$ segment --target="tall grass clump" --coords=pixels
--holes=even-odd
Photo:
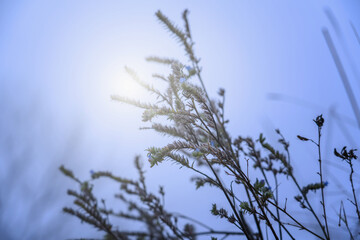
[[[199,222],[196,217],[173,213],[164,207],[165,190],[160,186],[157,192],[149,192],[140,156],[135,158],[135,166],[138,172],[138,179],[130,179],[108,172],[96,171],[91,173],[91,181],[82,181],[75,176],[72,171],[61,165],[60,170],[79,185],[78,191],[68,190],[67,194],[75,198],[73,207],[65,207],[63,211],[74,216],[98,229],[104,233],[104,239],[196,239],[201,236],[207,236],[207,239],[224,239],[229,236],[236,236],[240,239],[298,239],[299,230],[306,231],[308,239],[332,239],[332,234],[340,228],[345,228],[352,240],[360,236],[353,228],[354,223],[360,223],[360,213],[355,183],[353,178],[354,170],[353,163],[357,158],[355,149],[334,150],[335,155],[349,166],[349,177],[353,198],[348,200],[353,204],[353,209],[345,209],[343,201],[339,203],[340,209],[338,213],[339,227],[329,224],[325,192],[328,182],[324,176],[321,139],[323,126],[327,123],[321,114],[313,119],[315,137],[297,136],[305,144],[313,144],[317,156],[318,166],[315,172],[318,176],[318,181],[304,184],[299,181],[295,173],[290,156],[289,143],[279,129],[275,129],[281,149],[277,149],[268,142],[262,133],[256,138],[240,136],[233,138],[227,129],[228,121],[224,116],[225,98],[225,89],[219,89],[217,98],[209,97],[201,73],[200,60],[195,54],[193,41],[188,20],[188,11],[184,10],[183,15],[184,28],[180,28],[171,21],[160,11],[156,12],[156,16],[160,22],[182,46],[188,59],[185,64],[175,59],[154,56],[148,57],[146,61],[167,65],[172,71],[167,77],[154,73],[154,77],[166,83],[166,88],[161,90],[140,80],[134,71],[128,68],[126,70],[136,82],[157,97],[157,102],[148,103],[119,96],[111,96],[114,100],[143,109],[142,120],[149,124],[146,128],[177,139],[163,147],[155,146],[147,148],[147,160],[151,167],[155,167],[165,161],[170,161],[193,172],[195,176],[191,179],[198,188],[211,186],[224,196],[225,202],[213,203],[210,211],[213,216],[233,226],[233,231],[225,231],[207,226],[205,222]],[[114,195],[127,208],[127,212],[116,211],[105,204],[105,200],[96,198],[93,191],[95,180],[106,178],[119,184],[120,192]],[[125,220],[140,222],[145,226],[133,232],[118,226],[114,226],[110,220],[116,217]],[[287,184],[298,192],[295,196],[288,196],[284,199],[280,199],[280,182]],[[308,216],[307,221],[291,213],[288,208],[298,208]],[[321,210],[314,208],[318,203],[313,200],[313,194],[320,194]],[[249,167],[257,172],[257,178],[249,176]],[[356,220],[350,218],[346,211],[355,212]],[[287,205],[288,198],[298,204]]]

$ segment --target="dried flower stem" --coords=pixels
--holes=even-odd
[[[323,179],[322,167],[321,148],[321,125],[318,125],[318,139],[317,148],[318,146],[319,168],[320,172],[319,173],[321,186],[324,186]],[[326,235],[325,234],[326,239],[330,239],[329,229],[327,219],[326,208],[325,204],[324,187],[321,187],[321,194],[322,199],[321,204],[323,208],[323,216],[325,221]]]
[[[354,201],[353,203],[355,206],[358,219],[360,222],[360,214],[357,200],[355,190],[353,181],[353,177],[354,171],[352,162],[350,159],[349,164],[351,171],[349,177],[351,185]]]

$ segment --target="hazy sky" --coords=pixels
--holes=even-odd
[[[145,157],[145,149],[150,146],[162,146],[172,140],[152,132],[137,130],[142,126],[140,110],[112,101],[109,96],[116,94],[142,99],[151,99],[125,74],[124,65],[133,68],[143,80],[156,84],[150,75],[155,72],[168,73],[168,69],[146,62],[143,58],[153,55],[177,58],[186,62],[182,49],[157,21],[154,14],[159,9],[182,27],[181,14],[184,9],[188,9],[196,53],[201,59],[204,81],[211,95],[215,97],[219,86],[226,89],[226,115],[230,119],[229,130],[234,138],[239,135],[257,137],[261,131],[272,141],[276,140],[274,129],[279,128],[290,142],[296,172],[304,185],[317,179],[316,151],[311,145],[297,141],[296,134],[315,138],[316,130],[312,120],[321,113],[325,116],[324,139],[324,155],[329,164],[326,170],[329,187],[329,208],[335,221],[339,202],[337,198],[339,186],[348,176],[333,165],[344,165],[331,155],[333,147],[359,148],[360,131],[342,83],[321,30],[327,28],[337,48],[356,98],[360,103],[360,43],[356,38],[350,23],[360,32],[360,5],[358,1],[156,1],[47,1],[43,0],[23,1],[0,1],[0,239],[59,239],[102,236],[92,228],[61,212],[62,207],[71,204],[71,198],[66,195],[66,188],[77,188],[72,182],[61,175],[57,169],[63,163],[83,179],[90,178],[89,170],[111,170],[119,175],[136,177],[132,160],[137,153]],[[223,197],[209,189],[195,191],[188,178],[193,174],[168,162],[151,169],[146,166],[149,183],[154,190],[158,184],[164,185],[167,192],[167,206],[170,211],[183,212],[213,224],[219,220],[208,214],[212,202],[221,202]],[[117,187],[102,181],[97,191],[110,199]],[[283,183],[283,191],[293,192]],[[225,222],[222,229],[232,229]]]

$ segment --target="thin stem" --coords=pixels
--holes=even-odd
[[[280,219],[275,216],[266,205],[267,212],[268,211],[270,213],[274,220],[278,222],[279,224],[286,232],[292,240],[296,240],[295,239],[289,231],[280,220]],[[278,212],[278,208],[276,208],[277,210]]]
[[[235,207],[232,203],[231,200],[228,195],[227,192],[222,184],[220,179],[213,168],[208,159],[207,159],[205,155],[204,158],[205,159],[207,163],[217,180],[221,189],[223,192],[225,196],[233,211],[233,212],[238,220],[239,223],[243,231],[247,238],[248,239],[253,239],[252,235],[248,233],[248,229],[244,226],[244,224],[240,218],[240,217]]]
[[[202,235],[217,234],[232,235],[244,235],[244,233],[238,232],[221,231],[220,231],[208,231],[204,232],[198,232],[193,235],[199,236]]]
[[[349,176],[351,184],[353,196],[354,197],[354,201],[353,205],[354,204],[356,208],[356,212],[359,220],[360,222],[360,214],[358,205],[356,196],[355,191],[354,185],[353,182],[353,173],[354,173],[352,161],[350,159],[349,163],[351,170],[350,176]]]
[[[242,176],[239,176],[235,173],[234,173],[237,178],[242,180],[245,186],[245,184],[246,184],[245,188],[250,190],[250,191],[255,199],[256,203],[257,201],[258,206],[262,213],[262,216],[267,223],[268,226],[272,232],[275,238],[276,239],[278,240],[279,239],[275,231],[272,226],[272,225],[266,214],[264,210],[263,204],[260,201],[258,197],[262,195],[251,185],[250,181],[247,177],[244,172],[241,171],[240,174]],[[251,202],[251,199],[250,200]]]
[[[293,174],[291,172],[290,176],[293,181],[306,202],[308,206],[308,208],[307,208],[312,214],[315,218],[323,232],[325,237],[327,236],[325,229],[324,229],[320,220],[313,209],[306,195],[303,193],[301,188]]]
[[[273,227],[272,226],[272,225],[265,212],[264,209],[261,204],[260,200],[259,200],[256,192],[253,191],[255,190],[251,187],[252,188],[249,188],[253,195],[262,213],[264,218],[267,223],[267,224],[272,232],[273,236],[274,234],[275,239],[279,240],[279,239]]]
[[[267,202],[272,205],[276,208],[277,208],[286,215],[292,220],[296,223],[299,228],[305,230],[310,233],[319,238],[320,239],[324,240],[325,239],[314,232],[307,228],[303,225],[290,214],[284,209],[280,207],[275,203],[273,202],[269,199],[267,199]],[[249,180],[247,178],[243,178],[245,179],[245,183],[249,186]],[[261,196],[261,194],[260,192],[256,192],[257,194]],[[299,186],[295,180],[296,183],[299,189]]]
[[[283,209],[280,207],[275,203],[274,203],[268,199],[267,201],[272,205],[277,208],[286,215],[297,224],[299,228],[305,230],[310,233],[319,238],[320,239],[324,240],[325,239],[314,232],[304,226],[291,215],[284,209]]]
[[[348,225],[347,217],[344,205],[343,206],[343,202],[342,200],[340,205],[339,220],[339,227],[340,225],[340,221],[343,221],[345,224],[347,230],[350,236],[350,239],[353,240],[354,240],[354,238]],[[343,214],[344,216],[343,218],[341,217],[342,213],[341,211],[343,210]]]
[[[235,160],[237,159],[234,151],[232,147],[231,140],[225,128],[224,123],[223,121],[221,124],[219,117],[215,112],[214,114],[216,117],[222,128],[222,132],[224,133],[229,146],[228,146],[231,152],[232,156],[228,156],[228,157],[230,161],[232,158],[238,169],[237,169],[240,174],[243,174],[243,170],[242,172],[239,162]],[[254,215],[254,220],[258,229],[259,234],[261,239],[263,239],[263,237],[261,227],[258,219],[256,215]],[[248,188],[245,187],[246,194],[251,206],[252,208],[253,206],[249,192]],[[221,142],[220,139],[215,138],[220,146],[227,155],[228,155],[227,152]],[[216,122],[212,115],[211,115],[213,122],[214,123],[218,138],[219,138],[219,134]],[[207,107],[208,112],[212,112],[206,104],[204,105]],[[235,174],[235,172],[226,165],[227,168]],[[211,132],[212,131],[208,130],[213,137],[214,137]],[[244,223],[247,225],[246,221],[244,219]],[[207,126],[203,123],[205,127]]]
[[[319,171],[321,186],[322,186],[321,189],[322,202],[321,202],[323,209],[324,216],[323,216],[325,221],[326,233],[327,233],[325,237],[328,239],[330,239],[330,237],[328,225],[326,211],[325,203],[324,188],[323,178],[322,167],[321,150],[321,126],[318,126],[318,144],[317,142],[318,149],[319,163],[320,173]]]
[[[220,179],[213,168],[206,156],[203,157],[216,178],[218,185],[223,192],[235,215],[240,225],[240,229],[243,231],[247,238],[248,239],[253,239],[251,232],[243,218],[240,218],[240,217],[236,209],[234,203],[233,205],[228,195],[227,191],[224,187]],[[210,134],[211,134],[211,132],[201,118],[199,113],[196,107],[193,99],[192,98],[192,102],[197,115],[201,122],[205,127]],[[195,139],[198,145],[198,142],[196,137],[195,135]],[[247,232],[250,231],[250,233]]]
[[[256,224],[259,234],[260,238],[263,240],[263,234],[261,228],[260,223],[255,213],[254,216],[254,220]],[[247,196],[250,201],[249,200],[250,204],[250,207],[253,208],[254,208],[253,204],[251,200],[250,193],[249,195],[249,191],[244,185],[244,187],[246,191]]]
[[[278,182],[276,174],[274,174],[275,183],[276,189],[275,188],[276,194],[275,202],[278,206],[279,202],[278,187]],[[281,222],[279,210],[280,209],[276,209],[276,212],[278,220],[279,226],[278,225],[279,229],[280,239],[282,239],[282,235]]]

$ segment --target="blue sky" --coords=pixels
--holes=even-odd
[[[167,56],[186,61],[182,50],[157,21],[154,14],[159,9],[181,26],[181,13],[186,7],[190,12],[190,20],[197,55],[202,58],[203,77],[210,94],[215,97],[219,86],[226,89],[226,115],[230,119],[229,130],[234,138],[239,135],[257,137],[261,131],[272,141],[276,141],[274,129],[279,128],[291,143],[294,165],[298,168],[297,173],[302,181],[316,180],[316,151],[311,145],[297,141],[296,135],[315,136],[313,118],[322,113],[325,117],[324,138],[324,156],[331,166],[326,168],[329,180],[329,208],[338,208],[338,186],[347,175],[333,166],[339,163],[331,154],[333,148],[347,145],[351,148],[358,148],[360,132],[344,88],[321,31],[325,26],[333,38],[356,98],[360,103],[360,46],[350,25],[350,20],[360,32],[360,4],[355,1],[231,1],[98,1],[0,1],[0,183],[0,234],[6,239],[60,239],[99,236],[96,231],[60,211],[63,206],[72,202],[66,195],[66,189],[73,186],[72,182],[62,176],[57,169],[63,163],[84,179],[89,177],[90,169],[112,170],[120,175],[136,177],[131,160],[137,154],[146,155],[144,149],[150,146],[162,146],[172,140],[152,132],[137,130],[142,125],[140,110],[112,101],[109,96],[116,94],[142,99],[151,99],[125,74],[124,65],[133,68],[143,80],[155,83],[150,74],[156,72],[168,73],[168,69],[148,63],[143,59],[149,55]],[[212,225],[219,221],[208,214],[213,201],[222,202],[222,197],[206,189],[195,192],[188,180],[192,174],[169,163],[147,170],[148,179],[154,190],[159,183],[165,185],[168,197],[168,210],[193,214]],[[110,199],[116,187],[102,181],[97,191]],[[284,184],[284,191],[293,191]],[[225,223],[223,229],[230,229]]]

